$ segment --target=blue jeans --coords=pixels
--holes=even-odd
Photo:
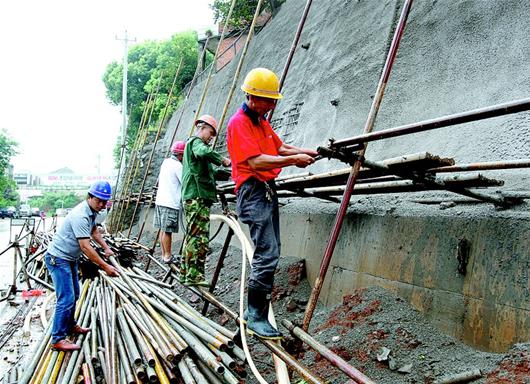
[[[278,263],[281,249],[279,219],[278,199],[274,187],[274,182],[269,183],[274,193],[269,200],[267,196],[267,189],[265,183],[252,178],[241,185],[237,193],[237,212],[240,220],[249,226],[250,234],[255,247],[255,250],[249,278],[249,287],[255,289],[271,292],[273,287],[275,271]]]
[[[53,322],[52,331],[52,345],[65,338],[76,324],[75,317],[75,312],[76,302],[79,297],[80,293],[78,278],[78,265],[77,261],[74,262],[55,257],[47,253],[45,257],[45,262],[53,281],[57,300]]]

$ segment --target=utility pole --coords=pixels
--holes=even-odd
[[[125,166],[125,154],[127,134],[127,84],[128,62],[128,43],[137,41],[134,39],[129,39],[126,29],[123,39],[116,36],[116,40],[119,40],[123,42],[124,49],[123,60],[123,68],[122,91],[122,127],[121,132],[122,140],[120,160],[120,166],[117,177],[116,182],[116,191],[119,186],[119,179],[121,174],[122,176]]]

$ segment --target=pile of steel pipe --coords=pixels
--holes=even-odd
[[[77,383],[81,375],[85,383],[96,382],[97,375],[108,383],[136,383],[140,381],[167,383],[205,383],[212,382],[237,383],[246,375],[242,351],[235,345],[233,340],[237,333],[223,327],[203,316],[163,283],[156,280],[139,268],[124,268],[112,257],[110,261],[120,272],[120,277],[110,278],[100,271],[100,277],[84,281],[81,296],[77,304],[76,318],[79,325],[92,329],[87,336],[79,336],[73,340],[82,350],[69,353],[54,351],[50,348],[51,329],[47,330],[32,356],[33,360],[24,365],[24,374],[18,383]]]

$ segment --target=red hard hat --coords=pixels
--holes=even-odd
[[[175,154],[180,154],[184,153],[185,148],[185,144],[186,145],[184,141],[177,141],[175,142],[174,142],[171,148],[171,152]]]
[[[205,123],[209,125],[214,128],[214,129],[217,134],[217,122],[215,118],[209,115],[202,115],[195,121],[195,125],[196,127],[198,123]]]

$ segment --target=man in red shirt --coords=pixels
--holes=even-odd
[[[300,148],[283,143],[273,130],[264,115],[275,108],[276,101],[282,97],[279,91],[279,82],[277,76],[271,71],[265,68],[255,68],[248,73],[241,88],[246,94],[246,101],[228,122],[227,144],[232,164],[232,178],[236,184],[237,210],[240,220],[249,226],[251,237],[255,247],[248,287],[248,310],[246,314],[248,332],[267,339],[279,339],[282,335],[268,322],[267,318],[275,271],[280,254],[279,211],[274,181],[283,167],[294,165],[303,168],[313,163],[317,152],[306,148]]]

